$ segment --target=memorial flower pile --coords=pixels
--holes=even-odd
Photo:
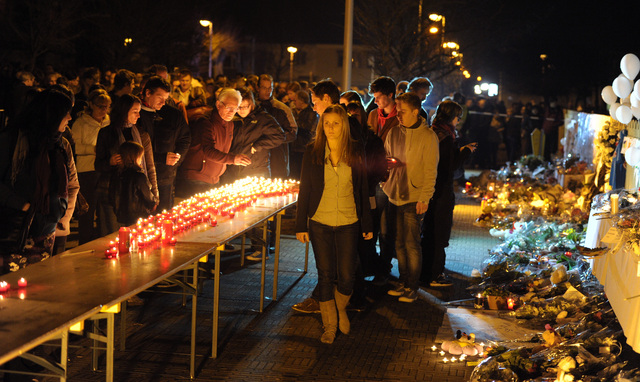
[[[520,326],[535,329],[546,329],[537,335],[512,344],[507,343],[495,344],[485,349],[486,359],[476,366],[471,377],[471,381],[607,381],[621,375],[621,369],[627,364],[618,361],[621,349],[622,331],[601,286],[592,274],[587,260],[582,254],[581,241],[585,238],[582,223],[549,221],[542,218],[527,222],[517,222],[502,236],[503,242],[491,250],[491,255],[486,262],[478,284],[469,288],[474,297],[495,295],[513,303],[499,308],[506,309],[498,314],[502,317],[514,319]],[[635,371],[626,371],[625,375],[631,378],[640,374]]]

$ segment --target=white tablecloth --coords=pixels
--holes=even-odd
[[[636,353],[640,353],[640,277],[638,277],[638,258],[633,251],[622,246],[616,253],[609,253],[591,260],[592,271],[604,288],[607,297],[622,327],[628,343]],[[601,246],[602,239],[612,225],[610,219],[597,220],[592,211],[589,221],[586,237],[585,246],[593,248]],[[615,243],[605,243],[611,248],[615,247]]]

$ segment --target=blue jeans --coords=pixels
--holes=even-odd
[[[400,276],[399,281],[404,284],[405,288],[409,288],[413,290],[417,290],[419,286],[419,280],[422,269],[421,230],[421,224],[424,214],[417,215],[416,210],[416,203],[410,203],[400,206],[396,206],[396,251]]]
[[[358,255],[357,249],[358,237],[361,233],[359,222],[348,225],[331,227],[309,219],[309,234],[314,253],[318,275],[319,301],[324,302],[334,299],[334,284],[342,295],[351,295],[353,291]]]

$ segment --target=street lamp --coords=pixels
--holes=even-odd
[[[292,83],[293,81],[293,71],[294,55],[297,51],[298,50],[297,48],[293,46],[289,46],[287,49],[287,50],[290,54],[290,62],[289,79],[289,83]]]
[[[199,20],[200,24],[204,27],[208,27],[209,41],[209,58],[208,73],[208,77],[212,79],[212,61],[213,45],[212,26],[212,22],[208,20]]]

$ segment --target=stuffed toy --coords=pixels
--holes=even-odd
[[[479,354],[483,353],[484,349],[482,345],[475,343],[475,334],[472,333],[468,335],[464,332],[458,330],[456,334],[456,340],[452,341],[444,341],[441,346],[442,350],[448,352],[453,355],[459,355],[464,354],[468,356],[475,356]]]

